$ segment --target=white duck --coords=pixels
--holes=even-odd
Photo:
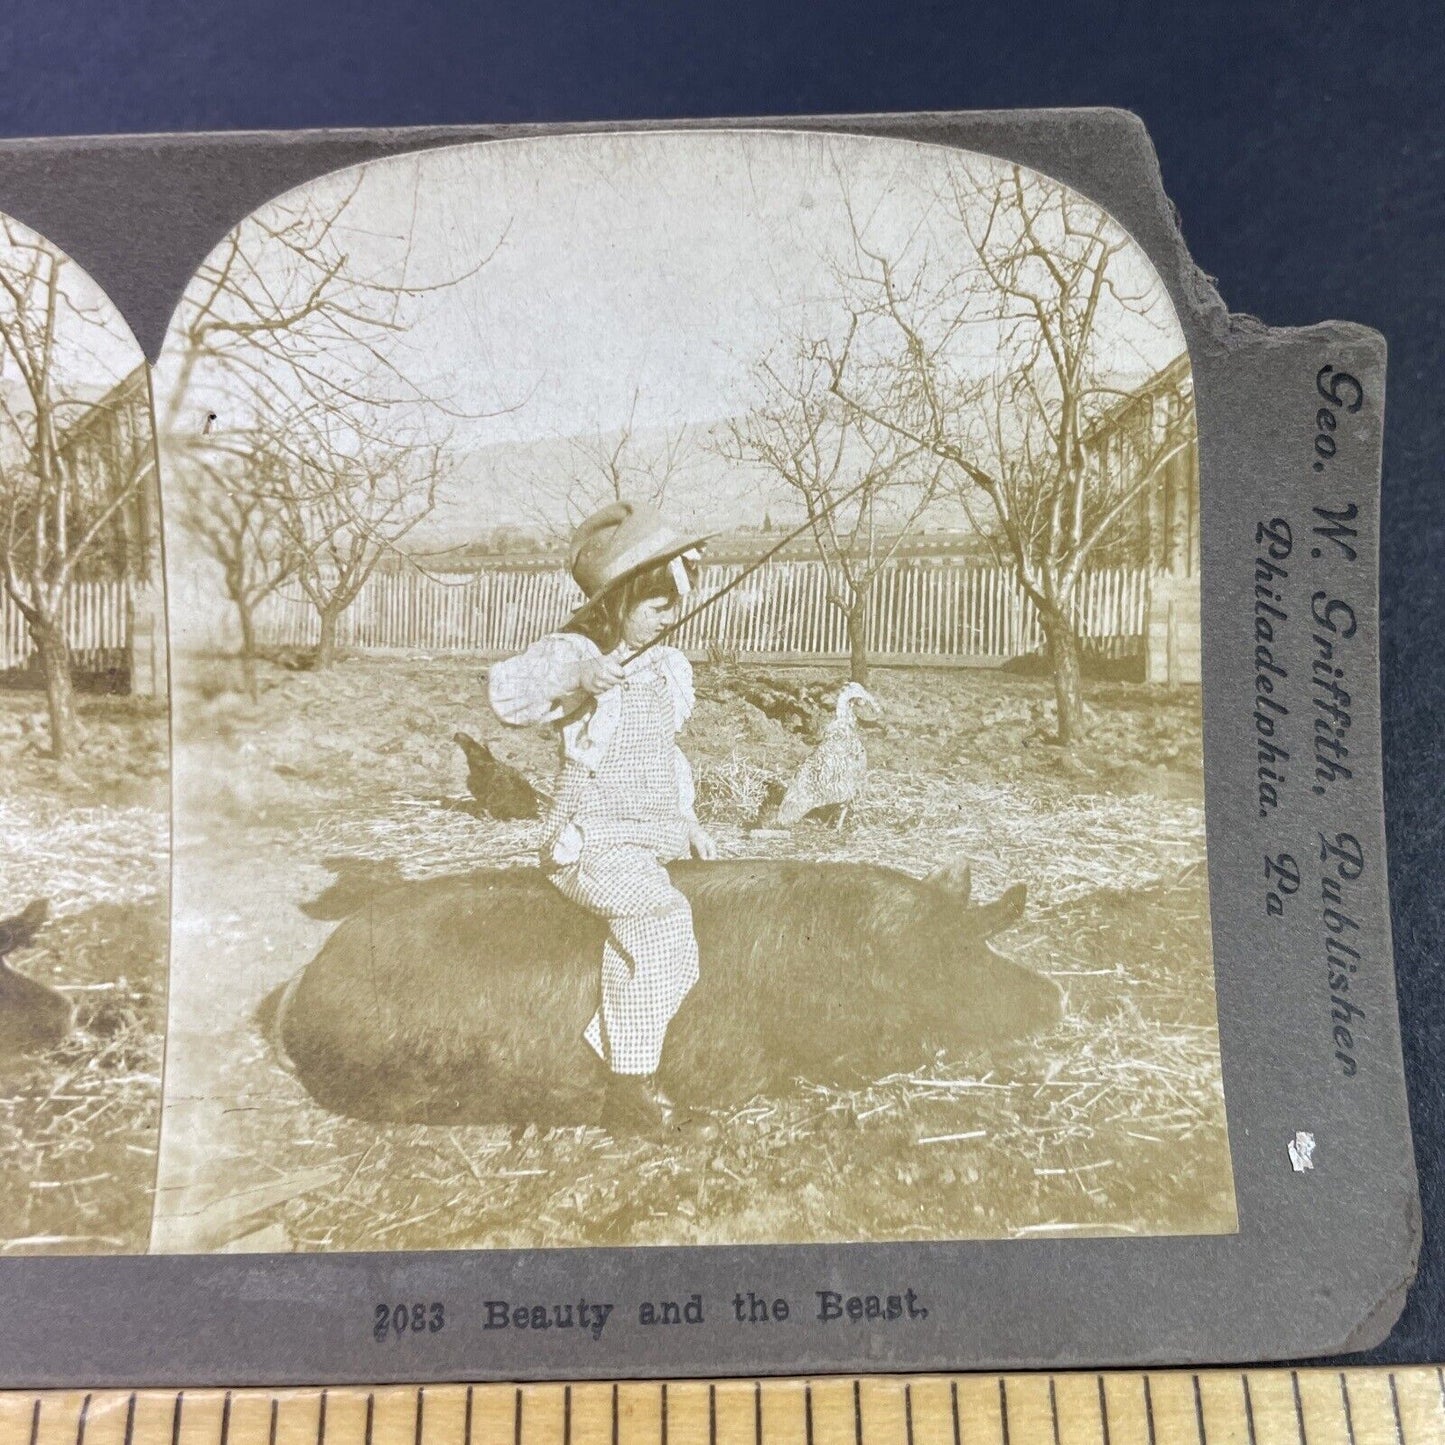
[[[857,682],[849,682],[837,697],[834,719],[825,726],[821,740],[789,786],[779,806],[778,823],[789,827],[810,815],[827,810],[838,828],[845,823],[850,809],[867,787],[868,757],[857,731],[859,705],[866,707],[869,721],[877,717],[879,710],[876,699]]]

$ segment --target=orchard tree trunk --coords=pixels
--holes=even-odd
[[[227,594],[235,609],[241,638],[239,656],[244,687],[251,701],[256,702],[258,695],[258,684],[256,670],[256,653],[254,605],[247,588],[243,565],[233,558],[225,567]]]
[[[238,597],[234,599],[237,610],[241,636],[240,659],[244,686],[251,701],[255,702],[258,698],[257,659],[254,616],[250,602]]]
[[[1067,615],[1056,607],[1041,611],[1041,620],[1048,646],[1049,657],[1054,681],[1059,743],[1068,746],[1083,735],[1085,724],[1082,684],[1081,651],[1078,638]]]
[[[865,587],[854,592],[846,617],[850,654],[850,679],[862,685],[867,685],[869,678],[868,640],[867,633],[869,589]]]
[[[318,644],[313,659],[313,670],[320,670],[330,667],[335,660],[337,647],[337,631],[341,613],[345,610],[344,605],[319,609],[320,627]]]
[[[77,752],[83,736],[83,731],[76,711],[68,648],[62,623],[51,624],[30,622],[30,632],[36,647],[46,690],[52,757],[58,760],[69,760]]]

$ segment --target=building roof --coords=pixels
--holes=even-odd
[[[57,446],[62,453],[81,444],[86,438],[105,427],[116,412],[130,406],[148,407],[149,403],[146,367],[143,363],[96,398],[57,438]]]
[[[1181,352],[1173,361],[1147,379],[1131,392],[1121,397],[1088,427],[1080,439],[1086,445],[1099,440],[1127,424],[1130,412],[1167,394],[1192,394],[1193,382],[1190,360],[1187,352]]]

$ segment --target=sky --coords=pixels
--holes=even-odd
[[[747,411],[758,399],[757,362],[805,337],[841,336],[838,265],[850,256],[849,206],[871,243],[891,253],[929,254],[929,265],[967,267],[969,248],[938,196],[957,166],[1002,170],[1002,163],[908,141],[784,132],[662,132],[519,139],[389,158],[315,181],[261,210],[275,217],[306,201],[333,207],[350,194],[339,232],[350,263],[369,276],[435,288],[407,305],[407,328],[393,354],[409,385],[445,407],[453,483],[448,505],[417,541],[458,541],[484,527],[533,519],[528,480],[571,454],[561,439],[611,433],[630,421],[642,440],[682,427],[699,437]],[[1183,349],[1182,331],[1148,261],[1132,246],[1121,259],[1122,288],[1153,297],[1143,317],[1120,312],[1111,330],[1120,381],[1133,385]],[[702,448],[687,475],[685,512],[735,524],[765,506],[759,476]],[[295,270],[282,247],[257,243],[248,256],[258,284],[284,289]],[[976,324],[955,359],[961,374],[993,368],[996,333]],[[228,398],[202,366],[189,382],[185,427],[207,408],[224,413]],[[157,404],[162,416],[182,366],[175,325],[157,367]]]

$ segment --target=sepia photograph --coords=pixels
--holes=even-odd
[[[1185,335],[1161,278],[1123,226],[1086,196],[1016,162],[912,141],[810,133],[700,130],[506,140],[389,157],[310,181],[247,215],[196,269],[174,313],[153,376],[165,558],[173,742],[171,946],[153,1253],[285,1252],[1221,1234],[1237,1229],[1214,988],[1203,781],[1197,424]],[[141,1075],[164,961],[136,962],[64,978],[61,944],[88,908],[161,908],[140,874],[165,854],[164,824],[106,900],[69,899],[43,866],[54,830],[119,827],[95,742],[72,754],[65,717],[134,750],[162,685],[129,660],[123,688],[72,686],[81,640],[47,651],[60,623],[42,574],[143,594],[150,584],[150,512],[110,474],[65,518],[86,438],[115,430],[95,341],[71,412],[32,405],[25,361],[0,372],[22,483],[8,485],[7,604],[19,618],[7,738],[36,782],[7,800],[36,842],[5,883],[16,961],[72,1009],[85,1045],[55,1043],[14,1089],[10,1149],[98,1148],[108,1124],[65,1113],[106,1054],[97,1008]],[[32,1197],[22,1242],[64,1233]],[[79,1219],[82,1183],[58,1190]]]
[[[149,1241],[160,1117],[166,995],[169,849],[168,697],[160,522],[149,369],[126,324],[100,288],[65,254],[19,222],[0,216],[0,778],[0,1255],[144,1253]]]

